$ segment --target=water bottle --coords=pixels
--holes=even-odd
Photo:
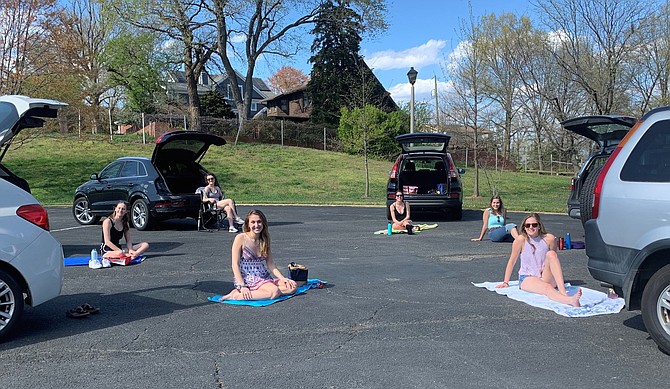
[[[96,249],[94,247],[91,251],[91,260],[96,261],[98,258],[98,254]]]
[[[566,233],[565,244],[565,248],[566,250],[570,250],[571,248],[571,242],[570,233]]]
[[[389,222],[387,228],[387,233],[388,235],[392,235],[392,223]]]

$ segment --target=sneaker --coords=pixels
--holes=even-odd
[[[243,225],[244,223],[244,219],[243,219],[238,216],[236,219],[236,221],[238,224]]]
[[[98,259],[90,259],[89,262],[89,268],[94,269],[99,269],[103,266],[100,260]]]
[[[103,268],[108,268],[112,266],[110,260],[106,258],[103,258],[101,263]]]
[[[230,226],[228,230],[230,232],[237,233],[238,231],[238,229],[232,226]]]

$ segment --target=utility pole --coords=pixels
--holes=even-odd
[[[435,105],[436,113],[435,111],[436,123],[436,127],[439,132],[440,128],[439,111],[438,97],[437,80],[436,76],[434,76],[434,77],[434,87],[435,101]]]

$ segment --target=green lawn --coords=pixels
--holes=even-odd
[[[385,203],[385,188],[392,161],[369,160],[370,196],[364,199],[365,187],[364,162],[363,157],[311,149],[273,145],[239,143],[210,148],[201,164],[217,175],[224,190],[239,203],[302,204],[346,204],[380,206]],[[110,143],[109,136],[87,136],[84,140],[74,136],[55,136],[33,139],[19,146],[15,143],[1,162],[16,174],[28,180],[37,199],[46,205],[71,205],[74,188],[87,180],[91,173],[100,171],[106,164],[121,156],[151,156],[154,143],[143,144],[134,137],[115,136],[114,143]],[[570,177],[510,172],[480,171],[480,197],[473,199],[474,170],[466,167],[466,173],[462,176],[464,184],[464,208],[480,209],[485,207],[493,191],[501,193],[507,209],[521,211],[565,212],[570,182]]]

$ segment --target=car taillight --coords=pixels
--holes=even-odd
[[[575,178],[572,178],[571,181],[570,191],[573,192],[574,192],[575,186]]]
[[[50,227],[49,224],[48,215],[45,209],[41,205],[37,204],[32,204],[28,205],[24,205],[18,208],[16,212],[17,216],[18,216],[39,227],[49,231]]]
[[[608,171],[616,157],[619,153],[621,149],[621,145],[615,149],[615,150],[609,157],[606,162],[597,179],[596,184],[594,190],[593,202],[592,207],[592,219],[596,219],[598,217],[600,200],[604,179]]]
[[[401,159],[402,158],[397,158],[396,161],[393,166],[391,171],[390,172],[390,179],[396,179],[397,175],[397,173]]]

